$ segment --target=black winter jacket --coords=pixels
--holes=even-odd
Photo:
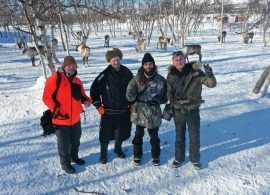
[[[126,89],[129,82],[133,77],[133,75],[131,71],[126,67],[122,65],[121,64],[120,69],[121,70],[117,71],[111,66],[113,65],[109,65],[104,71],[100,73],[94,81],[91,87],[90,92],[91,97],[93,101],[93,105],[97,108],[103,105],[105,109],[109,109],[116,110],[126,109],[129,105],[130,103],[127,101],[126,96]]]

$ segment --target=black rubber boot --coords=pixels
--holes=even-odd
[[[108,143],[101,143],[101,147],[100,158],[100,163],[102,164],[106,164],[107,162],[107,157]]]
[[[126,156],[122,149],[122,142],[118,141],[115,141],[115,147],[114,151],[117,155],[119,158],[125,158]]]

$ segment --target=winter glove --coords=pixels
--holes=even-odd
[[[103,106],[101,106],[97,109],[100,115],[104,115],[105,114],[105,110]]]
[[[60,107],[56,106],[54,109],[52,116],[54,119],[58,117],[60,113]]]
[[[62,115],[62,113],[60,111],[60,107],[56,106],[58,107],[55,107],[52,117],[52,118],[62,120],[70,119],[69,118],[68,114],[64,115]]]
[[[192,68],[195,70],[197,70],[201,69],[201,62],[200,61],[196,61],[196,62],[192,64]]]
[[[204,65],[206,64],[203,65],[205,71],[205,75],[208,77],[214,76],[213,75],[212,69],[209,65],[209,64]]]
[[[170,104],[166,104],[162,114],[162,118],[168,121],[170,121],[174,114],[173,107],[174,106]]]

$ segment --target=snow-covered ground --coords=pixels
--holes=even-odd
[[[198,43],[202,45],[203,63],[210,63],[216,76],[218,84],[216,88],[211,89],[203,88],[203,98],[205,102],[201,108],[201,159],[203,170],[197,171],[192,167],[188,157],[188,144],[186,150],[187,156],[185,164],[176,170],[171,165],[174,158],[174,145],[175,133],[173,121],[169,122],[163,121],[159,132],[162,150],[161,155],[161,166],[155,168],[151,163],[151,156],[149,138],[147,132],[144,141],[144,154],[141,166],[135,166],[131,163],[132,157],[132,145],[131,141],[134,134],[134,125],[132,132],[132,137],[124,143],[124,149],[128,157],[123,160],[116,157],[113,151],[113,141],[109,147],[109,162],[105,165],[99,164],[99,143],[98,139],[99,125],[99,116],[94,107],[86,108],[86,122],[82,116],[83,132],[81,140],[80,154],[87,162],[85,166],[74,165],[77,171],[76,175],[67,175],[61,170],[57,152],[56,135],[41,137],[42,130],[39,124],[42,113],[46,108],[41,99],[44,85],[41,66],[32,67],[30,59],[22,55],[11,41],[6,38],[0,38],[0,168],[0,194],[77,194],[84,192],[107,194],[250,194],[270,194],[270,92],[263,98],[252,97],[251,92],[257,80],[269,62],[270,51],[268,47],[262,47],[262,39],[258,33],[254,36],[253,44],[242,44],[239,36],[233,32],[228,32],[226,43],[220,45],[216,38],[217,32],[205,29],[203,39],[193,36],[188,39],[188,43]],[[71,52],[79,64],[78,76],[83,81],[88,95],[90,86],[97,74],[108,65],[105,60],[105,53],[107,49],[103,47],[103,32],[98,36],[90,35],[87,44],[91,47],[90,67],[82,68],[82,59],[72,46]],[[144,53],[136,53],[134,48],[135,42],[125,31],[121,37],[118,33],[117,38],[111,38],[110,45],[121,49],[124,55],[123,64],[130,68],[135,75],[140,65]],[[156,48],[157,35],[156,30],[150,47],[146,49],[155,57],[159,72],[166,77],[167,69],[171,62],[171,53],[174,47],[168,46],[168,52]],[[65,52],[61,49],[56,54],[62,62]],[[197,59],[197,55],[190,58]]]

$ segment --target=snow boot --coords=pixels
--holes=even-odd
[[[75,172],[75,168],[70,165],[64,165],[66,166],[62,166],[62,168],[66,173],[71,174],[75,174],[76,170]]]
[[[141,163],[141,158],[134,157],[133,160],[133,164],[137,166],[139,166]]]
[[[160,166],[160,159],[158,158],[153,158],[152,163],[154,166]]]
[[[198,163],[192,163],[194,168],[197,170],[200,170],[201,169],[201,165],[198,161]]]
[[[176,168],[177,168],[181,166],[183,162],[177,161],[179,160],[174,160],[172,164],[173,167]]]
[[[126,156],[121,147],[122,146],[122,142],[116,141],[115,142],[115,147],[114,152],[116,153],[118,157],[124,159]]]
[[[100,163],[102,164],[106,164],[107,162],[107,157],[108,143],[101,143],[101,147],[100,158]]]

